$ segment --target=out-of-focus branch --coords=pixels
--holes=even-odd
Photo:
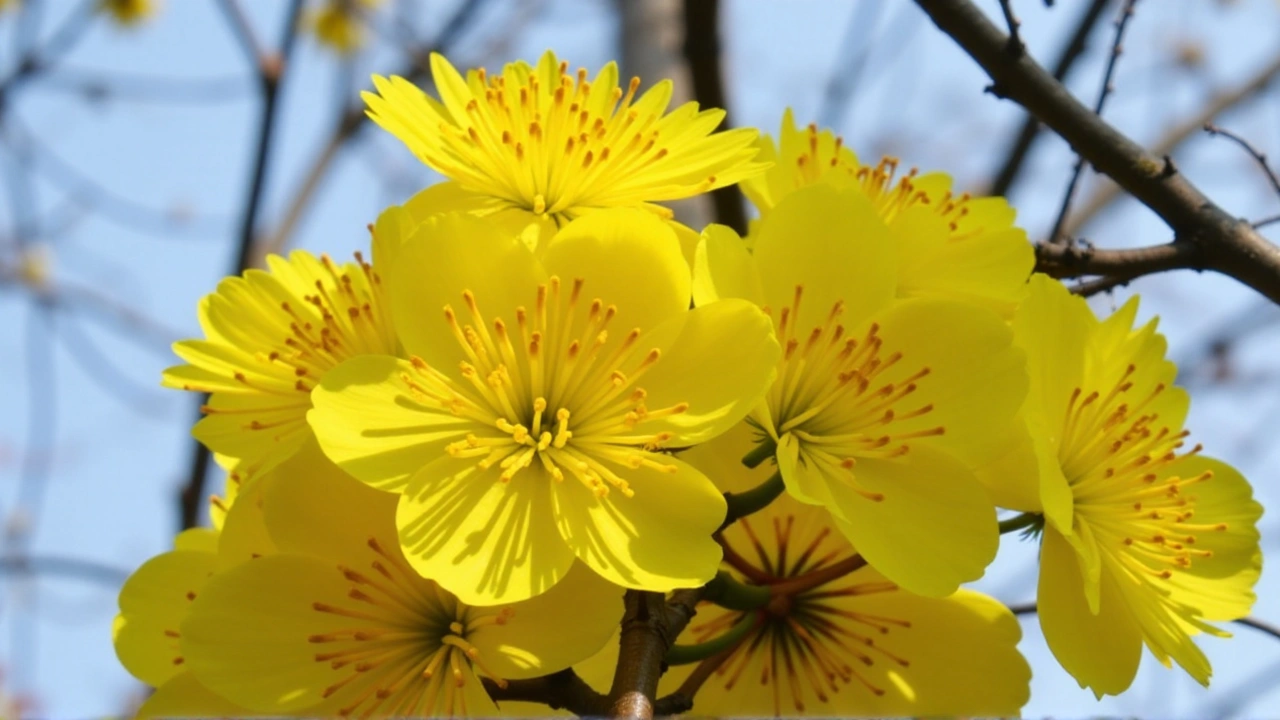
[[[1071,144],[1078,153],[1100,171],[1108,175],[1156,213],[1174,232],[1176,246],[1191,248],[1181,266],[1211,269],[1234,277],[1276,302],[1280,302],[1280,252],[1246,222],[1229,215],[1180,174],[1168,158],[1155,158],[1084,106],[1028,55],[1013,60],[1005,50],[1006,36],[973,3],[968,0],[916,0],[938,27],[965,49],[992,78],[991,93],[1020,103]]]
[[[1017,180],[1033,146],[1040,133],[1040,122],[1033,116],[1028,114],[1006,154],[987,194],[1005,196]],[[1064,81],[1086,48],[1088,38],[1097,24],[1110,0],[1092,0],[1081,16],[1067,44],[1063,49],[1053,67],[1053,77],[1060,82]]]
[[[257,51],[258,70],[263,97],[261,110],[256,122],[258,131],[249,187],[238,236],[236,256],[230,274],[238,274],[249,266],[256,242],[256,228],[272,146],[273,130],[281,82],[288,67],[297,35],[297,30],[303,4],[302,0],[290,0],[286,13],[279,54],[274,56]],[[180,526],[185,529],[197,525],[210,459],[210,450],[197,441],[194,445],[187,481],[182,489],[179,500]],[[223,4],[248,49],[252,51],[257,47],[251,31],[235,0],[224,0]],[[201,398],[200,405],[208,403],[207,396]]]
[[[727,109],[723,83],[719,37],[719,0],[683,0],[685,32],[683,51],[689,67],[694,96],[701,107],[718,107]],[[716,222],[729,226],[743,236],[747,231],[746,214],[742,192],[737,185],[716,189],[712,194],[715,211]],[[730,117],[726,115],[722,128],[730,126]]]
[[[1170,155],[1187,140],[1198,135],[1206,123],[1235,108],[1266,90],[1280,73],[1280,53],[1246,82],[1234,88],[1218,95],[1197,113],[1172,128],[1156,141],[1149,154],[1158,157]],[[1088,197],[1080,208],[1069,217],[1062,230],[1064,234],[1075,238],[1096,217],[1120,197],[1123,189],[1115,183],[1104,183]]]
[[[1267,156],[1243,137],[1233,132],[1217,126],[1211,123],[1205,123],[1204,130],[1211,135],[1225,137],[1238,145],[1254,160],[1266,177],[1274,190],[1280,196],[1280,179],[1269,165]]]
[[[356,103],[344,112],[330,137],[303,175],[304,180],[287,205],[281,221],[275,232],[254,248],[254,257],[260,259],[270,254],[281,254],[287,246],[290,238],[340,150],[368,121],[363,103]],[[448,53],[452,44],[470,23],[486,0],[465,0],[444,25],[436,40],[414,55],[400,74],[413,82],[420,81],[429,65],[429,57],[432,52]]]
[[[103,585],[112,589],[118,589],[128,577],[128,571],[83,559],[59,556],[42,556],[10,555],[0,557],[0,574],[13,575],[46,575],[83,580]]]
[[[1231,622],[1248,627],[1270,636],[1276,640],[1280,640],[1280,626],[1262,620],[1252,616],[1232,620]],[[1037,614],[1037,604],[1033,602],[1008,605],[1009,610],[1016,615]]]

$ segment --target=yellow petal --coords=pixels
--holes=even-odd
[[[219,532],[211,528],[198,527],[188,529],[181,532],[174,538],[174,550],[183,550],[212,553],[217,551]]]
[[[631,209],[612,209],[589,213],[565,226],[550,242],[543,257],[543,264],[548,275],[558,276],[567,288],[578,278],[586,279],[582,291],[584,301],[598,297],[607,305],[615,305],[618,310],[612,325],[622,334],[634,327],[649,332],[667,319],[686,312],[690,302],[690,271],[675,233],[668,225],[647,212]],[[582,302],[584,312],[589,302]]]
[[[896,290],[897,267],[892,234],[866,197],[857,190],[838,191],[825,185],[816,185],[788,195],[777,207],[761,220],[757,230],[754,257],[760,273],[764,300],[776,319],[782,310],[792,306],[798,285],[804,288],[797,327],[806,328],[821,327],[837,301],[845,303],[842,319],[847,326],[856,326],[891,301]]]
[[[711,536],[725,518],[725,499],[710,480],[695,468],[672,456],[661,460],[675,472],[661,472],[644,468],[624,476],[634,493],[631,498],[616,490],[600,497],[582,483],[570,479],[552,485],[555,514],[561,535],[581,561],[610,581],[625,587],[663,592],[682,587],[697,587],[714,576],[722,552]]]
[[[137,710],[135,720],[206,717],[241,717],[254,716],[250,711],[224,698],[205,687],[189,672],[180,672],[155,689]]]
[[[267,530],[263,517],[262,500],[264,490],[272,484],[280,473],[279,471],[264,475],[238,496],[228,512],[218,539],[216,568],[219,572],[254,558],[274,552],[274,547]],[[302,453],[319,455],[319,450],[311,440],[308,449]],[[285,471],[294,464],[292,458],[278,467]]]
[[[777,469],[770,463],[762,463],[752,470],[741,463],[741,459],[765,439],[761,432],[746,422],[740,422],[724,433],[708,442],[697,445],[681,453],[680,457],[707,476],[723,492],[742,492],[753,489],[770,478]]]
[[[187,615],[192,599],[198,595],[213,572],[216,557],[213,553],[187,550],[176,550],[153,557],[137,569],[123,585],[119,599],[120,614],[113,629],[115,649],[119,660],[131,674],[150,685],[159,686],[183,669],[185,662],[179,646],[178,634],[181,623]]]
[[[445,316],[445,305],[451,306],[461,317],[466,317],[467,309],[463,293],[469,291],[486,317],[502,316],[511,321],[515,307],[533,307],[536,287],[545,277],[533,255],[519,238],[504,233],[497,227],[477,217],[459,213],[429,216],[404,243],[397,256],[395,267],[389,269],[384,279],[405,351],[440,367],[454,368],[461,355],[458,341]]]
[[[742,298],[759,305],[764,304],[760,278],[744,241],[730,227],[712,224],[704,230],[695,252],[693,266],[693,297],[695,304],[700,306],[725,298]]]
[[[581,563],[575,563],[563,579],[547,592],[510,607],[513,613],[503,624],[482,627],[467,638],[479,651],[486,667],[501,678],[514,679],[546,675],[563,669],[595,655],[613,635],[623,615],[622,588],[608,582]]]
[[[773,381],[780,350],[773,334],[772,323],[755,305],[745,300],[729,299],[682,313],[655,330],[652,340],[662,348],[662,359],[641,381],[647,393],[646,406],[652,410],[687,404],[687,410],[670,416],[644,421],[645,432],[670,432],[674,435],[668,446],[683,447],[706,441],[738,423],[761,400]]]
[[[471,421],[424,406],[417,399],[405,376],[413,367],[410,363],[387,356],[363,356],[349,360],[330,372],[312,394],[314,408],[308,415],[308,419],[325,454],[347,472],[379,489],[398,490],[421,468],[443,455],[445,445],[474,428]]]
[[[556,529],[556,520],[562,518],[552,499],[552,481],[539,466],[527,468],[509,482],[501,482],[499,465],[481,471],[474,462],[446,457],[423,468],[410,482],[399,502],[396,517],[400,542],[410,563],[421,575],[435,580],[467,604],[482,605],[521,601],[548,591],[563,578],[573,564],[573,554]]]
[[[858,486],[869,493],[883,495],[878,502],[850,488],[842,478],[831,478],[829,485],[835,506],[843,518],[835,517],[836,524],[872,567],[908,591],[937,598],[954,592],[961,583],[978,579],[995,555],[999,539],[993,506],[971,471],[947,455],[924,448],[915,448],[897,460],[859,459],[853,471]]]
[[[404,206],[411,216],[415,224],[435,214],[464,211],[482,218],[505,236],[516,237],[531,251],[542,251],[558,229],[555,220],[546,214],[536,214],[521,207],[516,207],[494,196],[468,190],[456,182],[446,181],[431,186],[415,194]]]
[[[1091,612],[1082,590],[1084,583],[1076,555],[1061,534],[1047,526],[1044,531],[1040,565],[1041,569],[1037,597],[1039,618],[1046,641],[1057,660],[1077,681],[1081,687],[1088,687],[1099,697],[1104,694],[1118,694],[1128,688],[1136,673],[1142,650],[1141,634],[1114,580],[1104,573],[1099,613]]]

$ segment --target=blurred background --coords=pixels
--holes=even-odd
[[[0,0],[0,716],[83,718],[126,714],[145,692],[115,660],[109,635],[119,585],[145,558],[167,549],[183,523],[205,522],[207,495],[221,490],[223,477],[189,437],[199,398],[158,387],[174,340],[198,335],[196,303],[222,276],[271,253],[299,247],[344,258],[367,244],[365,225],[383,208],[440,179],[364,118],[358,95],[372,73],[409,75],[423,84],[427,51],[441,49],[461,68],[532,60],[550,47],[576,67],[618,60],[624,77],[675,78],[679,96],[727,106],[730,122],[775,134],[784,108],[793,107],[798,122],[833,127],[866,163],[891,154],[910,166],[951,172],[962,190],[1007,194],[1033,241],[1047,237],[1060,211],[1075,158],[1061,138],[1034,130],[1018,107],[984,92],[986,75],[907,0],[349,0],[166,0],[137,18],[115,0]],[[1231,213],[1261,223],[1280,214],[1280,191],[1241,146],[1201,129],[1210,120],[1266,151],[1280,149],[1280,3],[1271,0],[1145,0],[1136,4],[1103,115],[1140,143],[1174,157],[1181,171]],[[1239,466],[1268,508],[1280,501],[1280,309],[1227,277],[1182,271],[1141,279],[1091,299],[1101,313],[1140,292],[1142,319],[1157,315],[1193,400],[1190,427],[1207,452]],[[1234,640],[1201,640],[1216,672],[1209,690],[1147,657],[1130,692],[1098,702],[1054,663],[1031,615],[1024,615],[1022,648],[1035,671],[1027,716],[1275,717],[1280,713],[1280,641],[1236,624]],[[1067,85],[1088,104],[1095,102],[1112,49],[1122,0],[1015,1],[1028,49],[1047,67],[1062,66]],[[1156,244],[1170,239],[1160,219],[1086,168],[1063,230],[1075,239],[1107,248]],[[1011,535],[978,588],[1014,605],[1035,599],[1036,547]],[[1257,617],[1280,623],[1280,577],[1272,570],[1258,584]],[[1261,521],[1265,552],[1280,550],[1280,512],[1273,510]],[[680,206],[684,221],[699,226],[717,216],[707,201]],[[348,37],[319,21],[326,10],[341,14]],[[1001,6],[992,0],[982,6],[1000,24]],[[1261,229],[1280,242],[1280,220]]]

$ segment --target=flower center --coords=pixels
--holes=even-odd
[[[842,300],[835,303],[821,326],[813,328],[806,336],[796,331],[804,286],[796,285],[792,306],[783,308],[776,319],[777,334],[784,347],[776,380],[769,393],[769,408],[781,436],[789,433],[801,441],[801,456],[853,481],[853,471],[857,458],[892,458],[909,452],[909,440],[944,434],[942,425],[915,430],[904,426],[933,411],[932,404],[917,405],[910,398],[931,371],[927,365],[911,372],[901,352],[887,352],[877,324],[872,322],[863,337],[849,337],[839,319],[845,309]],[[859,490],[867,497],[879,501],[883,496]]]
[[[647,392],[636,383],[661,360],[659,348],[640,353],[641,329],[633,328],[619,342],[611,341],[608,329],[618,310],[597,298],[583,303],[583,279],[575,279],[566,297],[557,276],[537,288],[533,313],[522,307],[515,308],[515,333],[501,317],[488,323],[471,291],[462,294],[472,322],[461,324],[451,304],[444,307],[445,319],[465,358],[458,363],[461,382],[415,357],[411,369],[400,377],[423,406],[460,417],[467,428],[449,433],[461,437],[445,448],[455,458],[477,458],[480,470],[500,467],[499,482],[509,482],[526,468],[539,467],[558,483],[571,476],[603,498],[613,489],[632,497],[631,485],[616,473],[613,466],[675,473],[678,469],[657,452],[674,438],[670,431],[645,431],[646,424],[688,411],[689,405],[682,402],[655,410],[646,407]]]
[[[375,553],[367,572],[340,565],[338,569],[350,586],[347,596],[352,602],[351,607],[315,602],[312,610],[353,620],[352,627],[309,636],[307,642],[329,646],[314,655],[314,662],[327,664],[334,670],[348,670],[350,674],[321,690],[323,699],[344,691],[346,701],[338,711],[339,716],[395,716],[467,713],[463,687],[477,679],[470,668],[478,667],[501,685],[506,684],[485,666],[477,649],[465,639],[481,627],[505,623],[514,612],[510,607],[472,608],[413,571],[397,553],[385,550],[375,538],[368,539],[368,547]]]
[[[516,206],[535,213],[570,218],[581,208],[625,203],[630,205],[661,198],[651,196],[654,188],[634,182],[637,174],[666,159],[672,139],[659,123],[664,106],[631,107],[641,80],[633,77],[625,93],[621,88],[594,89],[584,68],[569,76],[567,63],[560,62],[558,79],[544,88],[536,71],[525,73],[521,80],[509,72],[489,79],[483,69],[476,70],[483,92],[466,103],[466,118],[456,118],[457,125],[441,122],[442,153],[430,153],[430,164],[474,191],[497,195]],[[715,176],[710,176],[699,186],[680,196],[702,192],[715,185]],[[677,172],[670,180],[685,181]]]
[[[805,710],[806,697],[813,696],[821,703],[855,683],[875,695],[884,695],[885,689],[865,675],[879,663],[904,668],[910,665],[909,660],[892,651],[893,638],[911,628],[911,621],[858,611],[855,597],[898,591],[897,586],[887,581],[855,581],[856,572],[790,597],[790,602],[771,604],[767,609],[747,612],[725,611],[690,627],[698,643],[714,638],[756,612],[758,626],[741,641],[716,671],[728,692],[741,680],[772,687],[775,715],[781,715],[783,702],[789,702],[798,713]],[[765,544],[746,518],[738,522],[758,562],[750,561],[725,541],[726,562],[750,581],[764,585],[778,583],[830,566],[848,552],[847,545],[838,539],[834,547],[832,529],[824,524],[797,527],[794,515],[773,517],[772,542]],[[747,669],[758,668],[759,676],[746,677]]]
[[[1168,468],[1178,460],[1201,452],[1200,444],[1180,454],[1188,431],[1175,432],[1159,423],[1159,413],[1148,410],[1167,388],[1162,382],[1144,396],[1131,398],[1136,365],[1129,364],[1117,382],[1104,394],[1075,388],[1068,403],[1058,457],[1072,489],[1077,516],[1093,530],[1104,547],[1125,551],[1113,553],[1131,573],[1168,579],[1173,571],[1190,567],[1194,558],[1212,557],[1212,551],[1195,549],[1197,532],[1225,532],[1228,525],[1194,523],[1196,497],[1185,489],[1213,478],[1209,470],[1187,478],[1168,473]]]

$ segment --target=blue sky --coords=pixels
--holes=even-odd
[[[154,22],[127,32],[100,22],[65,58],[51,81],[39,80],[16,92],[0,162],[13,163],[15,146],[34,156],[35,240],[48,248],[56,283],[86,287],[146,313],[161,328],[130,340],[85,312],[57,315],[53,333],[23,293],[0,286],[0,521],[5,532],[26,525],[32,554],[71,555],[127,569],[169,546],[175,524],[176,492],[185,472],[194,399],[158,388],[159,372],[174,361],[166,341],[196,334],[195,307],[229,265],[249,164],[258,101],[244,56],[213,0],[170,0]],[[982,93],[986,77],[909,2],[831,1],[777,2],[725,1],[724,41],[733,121],[773,131],[787,105],[801,121],[838,119],[837,129],[865,160],[890,152],[910,166],[951,171],[962,188],[977,185],[992,172],[1020,115],[1015,106]],[[1280,416],[1277,311],[1234,281],[1215,275],[1180,272],[1143,280],[1094,303],[1103,312],[1141,291],[1143,318],[1157,315],[1194,394],[1190,428],[1209,453],[1233,462],[1251,478],[1264,505],[1280,499],[1279,450],[1269,440]],[[1148,142],[1200,107],[1215,89],[1237,84],[1280,49],[1280,7],[1270,1],[1148,3],[1140,3],[1106,116],[1126,132]],[[83,581],[44,579],[0,585],[0,660],[6,688],[35,694],[43,716],[82,717],[117,713],[139,686],[118,666],[108,639],[115,592]],[[1130,694],[1098,703],[1055,665],[1029,618],[1022,647],[1036,672],[1027,716],[1118,714],[1193,717],[1232,711],[1248,716],[1276,715],[1280,691],[1254,695],[1243,707],[1231,708],[1239,688],[1280,672],[1280,644],[1240,627],[1235,641],[1203,640],[1216,672],[1211,691],[1147,658]],[[399,145],[372,128],[342,152],[297,229],[296,246],[345,257],[366,243],[365,225],[383,208],[436,179]],[[402,64],[392,45],[380,46],[358,59],[353,73],[306,39],[284,87],[276,150],[267,180],[262,228],[273,229],[345,102],[346,78],[391,71]],[[459,66],[535,57],[549,46],[576,65],[595,67],[617,56],[613,4],[608,0],[546,0],[538,4],[493,0],[453,56]],[[1180,169],[1234,214],[1254,218],[1280,213],[1280,203],[1249,158],[1227,142],[1198,137],[1176,153]],[[1052,223],[1073,160],[1064,142],[1050,136],[1042,141],[1013,200],[1030,235],[1040,238]],[[39,511],[33,515],[21,506],[19,478],[33,400],[56,415],[56,436],[34,449],[53,460]],[[1128,201],[1105,213],[1084,235],[1102,247],[1137,246],[1165,241],[1169,232],[1154,215]],[[1035,548],[1011,538],[978,588],[1012,603],[1034,595]],[[1082,1],[1060,0],[1052,11],[1028,0],[1017,4],[1031,50],[1041,58],[1053,56]],[[1275,93],[1219,120],[1265,149],[1280,150]],[[1112,29],[1104,25],[1070,83],[1085,98],[1095,95]],[[849,68],[863,51],[840,50],[847,36],[867,51],[848,103],[823,104],[836,65]],[[1224,331],[1235,335],[1230,379],[1213,383],[1203,358],[1206,343]],[[243,1],[264,40],[279,36],[283,0]],[[1280,578],[1264,572],[1255,614],[1280,622]],[[421,37],[430,36],[455,3],[421,3],[414,13]],[[88,76],[134,91],[92,100],[69,88]],[[0,17],[0,78],[12,64],[16,37],[11,16]],[[88,178],[117,198],[91,207],[67,199]],[[43,28],[46,34],[80,2],[48,0]],[[1202,46],[1205,63],[1189,71],[1174,65],[1178,49]],[[1280,516],[1262,520],[1265,548],[1274,550],[1280,537]],[[29,392],[31,378],[55,377],[53,401]],[[15,221],[13,206],[0,201],[0,240]],[[1100,183],[1088,172],[1079,197],[1086,198]],[[176,86],[182,97],[140,97]],[[99,348],[101,359],[85,354],[83,336]],[[867,29],[848,29],[856,12]]]

